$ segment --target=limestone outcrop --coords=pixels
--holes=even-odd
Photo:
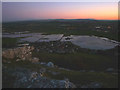
[[[19,58],[25,60],[23,59],[28,59],[32,57],[32,52],[30,51],[34,50],[34,47],[32,46],[23,46],[25,47],[20,47],[12,49],[9,49],[2,51],[2,57],[7,58],[5,59],[10,59]]]
[[[3,62],[10,62],[10,60],[16,60],[18,63],[18,61],[22,61],[27,60],[33,63],[35,63],[39,62],[39,58],[33,57],[32,56],[32,52],[34,49],[34,47],[32,46],[25,46],[23,47],[18,47],[13,49],[9,49],[2,51]]]

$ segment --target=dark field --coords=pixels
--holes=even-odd
[[[3,32],[22,32],[26,31],[33,32],[38,32],[46,34],[57,34],[72,35],[70,34],[75,35],[93,35],[106,37],[111,39],[118,40],[118,21],[107,21],[93,20],[85,19],[87,20],[82,19],[84,20],[79,19],[77,20],[72,19],[74,20],[49,20],[27,21],[13,22],[7,23],[3,23]],[[96,28],[96,27],[100,27],[101,28]]]

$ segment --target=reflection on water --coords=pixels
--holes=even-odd
[[[86,48],[98,50],[104,50],[113,48],[118,45],[118,42],[113,40],[111,40],[107,38],[101,37],[91,36],[79,35],[75,35],[65,36],[62,34],[56,34],[48,35],[44,35],[41,33],[33,33],[17,34],[12,34],[6,33],[8,34],[3,34],[2,38],[3,37],[8,37],[13,38],[22,37],[20,40],[20,42],[26,42],[24,41],[31,42],[44,42],[55,41],[59,40],[63,42],[69,41],[76,45],[81,47],[82,48]]]
[[[73,36],[73,39],[71,41],[72,43],[79,46],[83,48],[86,48],[98,50],[102,50],[114,48],[117,44],[110,42],[106,40],[104,40],[100,38],[93,36]]]

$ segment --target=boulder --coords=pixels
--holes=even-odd
[[[34,50],[34,47],[32,46],[23,46],[25,47],[20,47],[12,49],[10,49],[2,51],[2,57],[6,58],[7,59],[11,59],[18,58],[22,60],[30,60],[28,59],[32,58],[32,52],[30,51]]]
[[[68,80],[70,79],[65,79],[65,88],[76,88],[76,86],[72,83]]]
[[[47,66],[50,67],[54,67],[54,64],[52,62],[48,62]]]
[[[16,77],[14,82],[13,83],[13,87],[11,88],[76,88],[76,87],[73,83],[68,80],[58,80],[52,79],[42,76],[37,72],[35,71],[31,71],[23,68],[19,69],[16,68],[15,70],[17,71],[12,70],[14,71],[11,72],[12,76],[13,74],[15,78]]]

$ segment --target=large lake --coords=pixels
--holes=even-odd
[[[102,50],[111,49],[117,46],[118,44],[119,46],[119,42],[112,40],[108,39],[108,38],[93,36],[77,35],[64,36],[63,34],[58,34],[44,35],[41,33],[22,33],[20,34],[16,33],[12,34],[8,33],[3,33],[2,37],[16,38],[21,37],[22,37],[20,40],[20,42],[27,42],[25,41],[30,42],[44,42],[55,41],[60,40],[58,41],[64,42],[69,41],[76,45],[82,47],[80,48],[85,48],[97,50]]]

